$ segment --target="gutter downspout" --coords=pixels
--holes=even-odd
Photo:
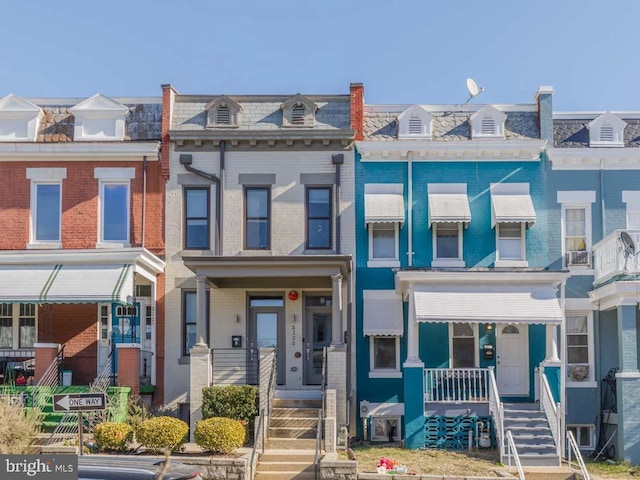
[[[413,152],[409,152],[407,157],[408,161],[407,163],[408,167],[407,172],[407,223],[408,245],[407,249],[408,263],[408,267],[412,267],[413,263],[413,256],[414,254],[412,246],[412,197],[413,199],[412,190],[412,164]]]
[[[341,175],[341,167],[340,163],[336,163],[335,168],[335,182],[336,186],[335,191],[335,200],[336,222],[336,254],[341,254],[341,210],[340,197]]]
[[[223,194],[222,189],[224,188],[225,176],[226,143],[223,139],[220,143],[220,155],[219,178],[219,182],[216,189],[216,255],[223,255],[223,247],[222,243],[223,239],[223,221],[222,217],[223,207]]]
[[[603,179],[604,171],[604,160],[600,160],[600,194],[601,222],[602,222],[601,229],[602,238],[600,239],[604,239],[606,235],[606,226],[605,206],[604,183],[604,177]]]
[[[145,234],[146,202],[147,178],[147,158],[146,154],[143,158],[143,182],[142,205],[141,233],[141,247],[144,248],[145,246]]]

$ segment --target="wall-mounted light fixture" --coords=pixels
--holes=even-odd
[[[489,331],[493,330],[493,324],[489,323],[487,325],[486,323],[486,327],[487,331]]]

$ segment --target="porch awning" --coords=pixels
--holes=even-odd
[[[435,286],[428,291],[414,291],[416,318],[417,322],[467,322],[492,323],[561,324],[563,316],[554,286],[534,285],[491,285],[489,286]]]
[[[429,227],[434,223],[463,223],[468,224],[471,220],[471,215],[469,203],[466,191],[466,184],[428,184],[428,199]]]
[[[403,191],[403,184],[365,184],[365,224],[376,223],[404,223],[405,219]]]
[[[492,228],[498,223],[525,223],[529,226],[533,225],[536,220],[536,214],[530,194],[528,184],[498,184],[492,187],[491,192],[492,220]]]
[[[363,320],[363,332],[365,336],[403,336],[403,317],[402,298],[395,291],[381,290],[363,290],[364,315]]]
[[[133,280],[134,270],[131,264],[124,265],[28,265],[22,266],[0,267],[0,303],[11,303],[15,302],[30,303],[89,303],[112,302],[127,303],[129,297],[133,297]]]

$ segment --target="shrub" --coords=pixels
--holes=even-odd
[[[258,388],[254,386],[245,385],[243,386],[209,387],[203,389],[203,401],[202,410],[204,419],[215,417],[224,417],[232,419],[245,421],[252,426],[255,417],[258,413]]]
[[[147,406],[144,403],[139,396],[130,396],[128,400],[127,407],[127,418],[126,422],[135,430],[139,424],[148,419],[154,416]]]
[[[165,416],[161,416],[148,419],[139,424],[135,432],[137,441],[148,450],[158,452],[167,449],[174,451],[185,441],[189,430],[188,424],[176,418]]]
[[[246,425],[240,421],[228,418],[214,417],[197,422],[194,435],[196,443],[206,451],[225,454],[232,453],[244,444],[246,437]]]
[[[31,445],[40,431],[40,425],[42,418],[37,410],[33,409],[28,410],[24,408],[21,401],[16,403],[9,400],[0,398],[0,454],[4,455],[9,454],[23,454],[28,452]]]
[[[107,450],[123,451],[128,449],[130,443],[133,437],[133,428],[126,423],[113,422],[115,423],[106,422],[95,425],[93,433],[94,438],[100,449]]]

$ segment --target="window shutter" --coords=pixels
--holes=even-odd
[[[305,125],[305,109],[304,105],[300,104],[293,106],[292,110],[291,119],[291,123],[294,125]]]
[[[422,132],[422,122],[420,118],[416,116],[409,118],[408,131],[408,133],[414,135],[420,135]]]
[[[229,107],[225,105],[221,105],[216,111],[216,119],[215,123],[218,124],[230,124],[230,112]]]
[[[489,117],[485,117],[482,119],[481,126],[481,134],[486,135],[495,135],[495,123],[493,118]]]
[[[600,134],[600,141],[605,142],[613,142],[614,140],[614,134],[613,127],[610,125],[604,125],[601,127]]]

